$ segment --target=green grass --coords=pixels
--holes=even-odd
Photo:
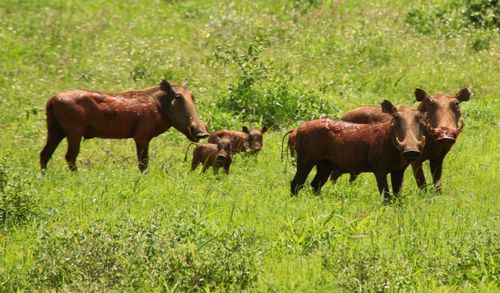
[[[471,25],[463,14],[466,1],[381,1],[204,1],[25,1],[3,0],[0,5],[0,207],[9,209],[0,227],[0,291],[37,290],[90,291],[121,290],[302,291],[470,291],[495,292],[499,291],[499,156],[500,37],[497,28]],[[289,184],[294,174],[293,166],[280,160],[281,137],[287,129],[298,126],[302,119],[323,116],[335,117],[351,108],[388,99],[397,104],[413,104],[413,89],[453,92],[470,85],[474,96],[461,106],[466,127],[446,159],[443,177],[443,194],[418,191],[410,170],[406,173],[401,200],[391,205],[383,205],[372,174],[364,174],[351,186],[344,177],[335,185],[328,183],[317,197],[306,187],[296,199],[289,196]],[[182,161],[188,141],[173,129],[153,140],[150,147],[151,166],[145,174],[138,173],[133,140],[84,140],[78,160],[79,173],[70,173],[64,160],[65,141],[57,148],[44,176],[39,170],[38,157],[46,138],[44,104],[53,94],[72,87],[116,92],[149,87],[163,78],[179,83],[187,79],[197,98],[199,112],[213,128],[253,126],[274,115],[273,130],[265,134],[263,151],[256,157],[236,156],[228,176],[189,172],[190,161]],[[242,80],[257,77],[239,96],[268,95],[253,115],[235,115],[222,104]],[[216,58],[218,53],[234,51],[236,55],[246,57],[257,36],[262,39],[258,59],[249,61],[250,71],[244,71],[233,59]],[[321,98],[329,107],[312,107],[296,114],[269,99],[274,96],[287,105],[304,104],[304,96]],[[286,91],[275,92],[276,80]]]

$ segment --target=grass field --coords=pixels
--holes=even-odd
[[[125,1],[1,0],[0,11],[0,291],[225,291],[318,292],[347,291],[498,292],[500,256],[499,193],[500,35],[498,2],[485,0],[387,1],[317,1]],[[383,205],[372,174],[362,174],[353,185],[344,176],[337,184],[326,184],[319,197],[306,188],[296,198],[290,198],[289,184],[295,172],[290,162],[280,160],[281,139],[285,131],[317,116],[338,117],[343,111],[388,99],[397,104],[414,104],[414,88],[454,93],[467,85],[474,94],[469,102],[460,104],[466,127],[445,161],[442,195],[418,190],[410,170],[406,172],[402,197],[392,205]],[[213,130],[266,124],[272,128],[264,137],[264,148],[258,156],[236,156],[229,176],[189,172],[189,162],[182,161],[188,140],[173,128],[153,140],[150,146],[150,167],[144,175],[138,171],[133,140],[87,140],[82,143],[77,173],[70,173],[64,160],[66,142],[60,144],[44,175],[39,170],[38,157],[46,138],[44,103],[54,94],[71,87],[116,92],[153,86],[164,78],[177,83],[188,80],[197,98],[198,112]]]

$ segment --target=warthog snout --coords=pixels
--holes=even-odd
[[[416,159],[421,156],[421,152],[418,150],[408,150],[404,152],[403,151],[403,156],[406,160],[411,161],[415,160]]]
[[[205,132],[206,133],[200,133],[195,136],[199,139],[203,139],[209,136],[209,134]]]
[[[432,129],[432,133],[436,141],[444,141],[455,142],[456,139],[461,130],[462,129],[459,129],[455,130],[444,127],[439,127],[441,128],[436,128]]]
[[[190,131],[196,139],[203,139],[209,136],[208,132],[204,129],[200,129],[195,127],[190,127]]]

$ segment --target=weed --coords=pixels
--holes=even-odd
[[[258,274],[255,258],[257,251],[252,245],[254,239],[237,230],[230,233],[214,232],[190,214],[180,213],[167,220],[172,224],[167,225],[154,220],[143,223],[131,220],[121,220],[112,227],[97,221],[85,228],[75,229],[59,229],[44,232],[39,239],[33,256],[36,264],[31,273],[31,281],[37,290],[52,289],[87,290],[126,289],[136,290],[142,288],[176,288],[182,290],[197,291],[218,288],[228,290],[244,289],[252,285]]]

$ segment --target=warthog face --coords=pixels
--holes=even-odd
[[[252,128],[254,129],[250,130],[245,125],[242,129],[242,131],[249,135],[248,142],[248,146],[251,152],[258,152],[262,149],[263,145],[263,134],[267,131],[267,127],[265,125],[262,129],[256,128]]]
[[[161,89],[167,97],[166,100],[165,105],[162,105],[162,110],[164,114],[173,127],[174,127],[181,132],[190,140],[197,143],[200,139],[208,137],[207,126],[199,117],[196,110],[195,100],[193,94],[189,91],[187,83],[185,83],[181,86],[176,85],[172,86],[166,81],[163,80],[160,84]]]
[[[464,126],[463,121],[459,126],[459,121],[461,116],[460,103],[469,100],[471,93],[468,88],[464,88],[454,95],[439,93],[432,96],[422,89],[416,89],[415,92],[416,100],[421,102],[419,109],[424,115],[425,119],[428,120],[431,127],[431,135],[434,140],[454,143]]]
[[[383,112],[392,115],[391,132],[391,137],[394,144],[404,158],[410,161],[417,159],[422,153],[425,143],[425,135],[427,126],[421,113],[417,110],[406,107],[401,107],[400,109],[396,109],[389,101],[385,100],[381,104]]]
[[[232,147],[231,140],[227,138],[222,138],[217,137],[216,139],[217,149],[216,159],[219,160],[224,160],[230,158],[231,158],[232,151]]]

